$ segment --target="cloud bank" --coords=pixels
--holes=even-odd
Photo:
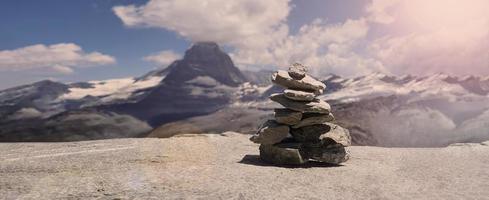
[[[482,0],[459,1],[455,0],[372,0],[364,5],[365,15],[360,17],[347,19],[339,23],[327,23],[319,19],[303,25],[297,33],[292,33],[287,23],[287,18],[293,6],[289,0],[237,0],[233,1],[219,0],[198,1],[184,0],[152,0],[141,6],[131,5],[113,7],[114,12],[127,27],[156,27],[176,32],[181,36],[194,42],[201,41],[214,41],[230,47],[233,59],[240,67],[268,67],[272,66],[285,67],[293,62],[301,62],[312,67],[312,72],[317,75],[332,73],[348,76],[358,75],[374,72],[381,72],[391,74],[427,74],[441,72],[457,75],[474,74],[489,75],[489,20],[489,2]],[[370,35],[373,28],[382,35]]]
[[[155,27],[173,31],[194,42],[203,41],[213,41],[232,47],[231,55],[238,66],[258,66],[268,67],[273,66],[286,67],[293,62],[300,62],[313,67],[313,74],[335,72],[341,74],[357,75],[361,72],[383,71],[381,64],[372,59],[364,57],[353,50],[361,39],[366,36],[368,29],[367,21],[363,19],[356,19],[348,20],[343,23],[333,24],[328,24],[318,19],[301,27],[299,33],[291,35],[287,22],[287,16],[293,7],[288,0],[272,0],[268,1],[254,0],[238,0],[234,1],[214,0],[197,2],[188,0],[150,0],[147,4],[140,6],[130,5],[113,7],[114,12],[127,27]]]
[[[287,0],[273,0],[269,1],[255,0],[235,0],[231,1],[217,0],[200,1],[188,0],[150,0],[147,4],[138,7],[134,5],[124,6],[117,6],[113,8],[114,12],[122,21],[126,26],[133,27],[158,27],[177,32],[180,35],[193,41],[214,41],[220,43],[245,44],[244,40],[248,40],[257,36],[262,38],[268,33],[274,33],[285,20],[289,12],[290,8]]]
[[[170,50],[164,50],[166,51],[161,51],[147,56],[143,58],[143,60],[157,64],[161,66],[165,66],[165,67],[170,64],[174,61],[179,59],[183,56]]]
[[[104,65],[113,64],[117,61],[111,56],[96,52],[85,53],[80,46],[72,43],[60,43],[47,46],[42,44],[33,45],[11,50],[6,50],[0,51],[0,71],[30,71],[37,70],[48,71],[60,74],[73,74],[74,68],[99,66]]]
[[[394,74],[410,74],[423,75],[441,72],[454,75],[466,75],[470,74],[483,75],[489,75],[489,12],[489,1],[483,0],[469,0],[465,1],[449,0],[433,0],[429,1],[417,0],[374,0],[368,9],[371,13],[371,17],[376,22],[386,24],[388,29],[405,29],[399,34],[387,34],[370,42],[369,50],[374,58],[380,61]]]

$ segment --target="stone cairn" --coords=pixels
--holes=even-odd
[[[280,104],[286,108],[275,108],[275,120],[269,120],[263,124],[257,133],[250,138],[251,141],[260,144],[260,158],[266,162],[278,165],[296,165],[303,164],[309,161],[314,161],[334,164],[338,164],[349,160],[349,154],[345,148],[351,144],[351,138],[348,130],[341,127],[333,123],[335,120],[331,112],[331,108],[329,104],[317,98],[317,95],[322,94],[326,87],[323,83],[306,74],[307,70],[303,65],[296,63],[289,68],[288,72],[283,70],[279,70],[272,75],[272,82],[287,89],[282,93],[274,94],[270,95],[271,100]]]

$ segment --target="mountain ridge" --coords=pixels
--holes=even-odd
[[[271,85],[269,80],[270,72],[240,71],[232,62],[231,58],[214,43],[197,43],[189,49],[183,59],[175,61],[166,68],[154,70],[144,75],[136,77],[74,83],[59,83],[52,81],[44,81],[0,91],[0,137],[0,141],[9,141],[9,136],[19,134],[42,140],[42,132],[50,132],[53,138],[60,137],[59,141],[70,140],[63,131],[67,130],[79,136],[71,138],[97,139],[119,137],[137,137],[147,135],[154,137],[166,137],[187,132],[198,133],[233,131],[252,133],[270,114],[275,105],[267,99],[270,94],[281,91],[280,87]],[[326,93],[319,97],[332,105],[339,123],[350,129],[354,144],[359,145],[400,146],[418,147],[443,146],[458,142],[475,142],[489,139],[489,103],[489,78],[475,76],[457,77],[441,74],[420,77],[409,75],[399,77],[380,73],[373,73],[356,77],[343,77],[331,74],[318,78],[327,85]],[[117,135],[118,128],[124,128],[117,119],[123,119],[137,127],[144,127],[135,129],[125,128],[131,132]],[[77,130],[61,128],[53,129],[54,125],[61,127],[71,123],[73,118],[83,118]],[[92,123],[92,119],[102,119],[102,124]],[[103,123],[111,129],[100,129]],[[15,141],[23,141],[18,136]]]

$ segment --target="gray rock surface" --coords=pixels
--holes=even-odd
[[[278,85],[285,87],[285,88],[312,92],[316,94],[322,94],[324,90],[327,87],[323,83],[315,79],[308,75],[306,75],[303,79],[299,80],[293,79],[293,78],[289,76],[288,72],[287,72],[283,70],[278,70],[277,72],[273,73],[272,78],[272,82]]]
[[[317,124],[315,125],[307,126],[296,129],[290,129],[290,132],[294,139],[301,142],[313,141],[316,142],[316,141],[320,141],[320,137],[330,131],[331,127],[329,125],[325,124]]]
[[[331,122],[335,120],[335,119],[332,113],[327,114],[309,113],[305,113],[302,118],[300,122],[297,124],[292,126],[292,128],[298,128],[311,125],[320,124],[327,122]]]
[[[323,144],[333,144],[337,143],[346,146],[351,146],[351,137],[348,130],[343,128],[338,125],[330,123],[322,123],[324,124],[319,124],[307,126],[296,129],[290,129],[290,132],[294,139],[298,140],[296,141],[307,142],[322,141]]]
[[[324,123],[327,125],[331,128],[330,131],[320,136],[320,140],[324,141],[330,139],[337,143],[338,143],[344,146],[350,146],[351,144],[351,138],[350,134],[348,130],[336,124],[328,123]]]
[[[284,91],[284,95],[288,98],[292,100],[301,101],[311,101],[315,98],[315,94],[313,93],[296,90],[287,89],[285,90]]]
[[[300,148],[301,145],[298,143],[280,143],[273,145],[266,145],[262,144],[259,148],[260,152],[260,158],[265,162],[277,165],[298,165],[303,164],[308,161],[301,155]]]
[[[274,115],[275,120],[279,123],[283,124],[292,125],[298,124],[301,121],[302,117],[303,114],[300,112],[288,109],[274,109],[275,114]]]
[[[264,144],[274,144],[279,142],[286,138],[286,137],[290,135],[289,132],[289,127],[285,125],[279,124],[276,121],[272,120],[268,120],[259,130],[259,131],[249,139],[255,143]]]
[[[270,97],[271,100],[276,102],[287,108],[297,111],[309,113],[316,113],[329,114],[331,109],[330,105],[322,100],[318,99],[313,100],[315,101],[308,102],[304,102],[291,100],[287,98],[284,94],[272,94]]]
[[[308,158],[318,161],[333,164],[339,164],[348,161],[350,157],[349,153],[346,149],[345,147],[340,144],[335,144],[331,145],[327,146],[329,147],[318,146],[318,147],[303,145],[306,146],[302,148],[303,152],[307,152],[304,154],[307,154]]]
[[[297,80],[299,80],[303,79],[306,75],[307,72],[307,68],[301,64],[299,63],[294,63],[289,67],[288,72],[289,76]]]
[[[489,195],[489,172],[487,168],[489,161],[489,146],[482,145],[439,148],[388,148],[361,146],[348,147],[351,154],[350,160],[337,167],[315,163],[311,163],[297,168],[275,167],[262,162],[258,156],[258,144],[250,143],[247,135],[232,133],[221,135],[214,134],[188,135],[162,139],[152,138],[128,139],[117,139],[64,143],[0,143],[0,199],[170,199],[458,199],[486,199]]]

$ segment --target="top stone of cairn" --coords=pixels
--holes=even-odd
[[[294,79],[299,80],[303,79],[306,75],[307,71],[307,68],[301,64],[299,63],[294,63],[289,67],[288,72],[289,76],[293,78]]]
[[[308,75],[305,75],[305,77],[299,80],[293,78],[289,75],[290,71],[289,73],[283,70],[278,70],[277,72],[273,73],[272,78],[272,82],[278,85],[286,88],[289,89],[301,91],[314,93],[315,95],[319,95],[323,93],[324,89],[326,89],[326,88],[325,84],[315,79]]]

